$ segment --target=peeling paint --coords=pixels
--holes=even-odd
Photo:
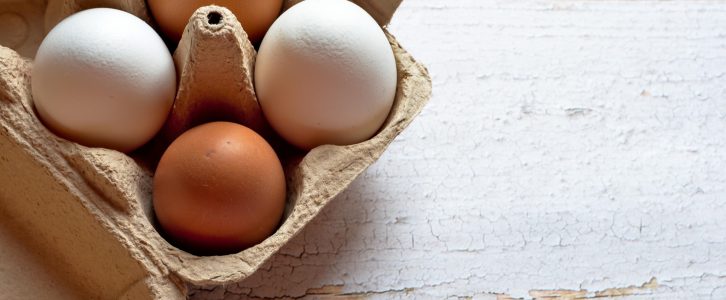
[[[305,294],[308,295],[338,295],[342,293],[344,285],[328,285],[318,288],[312,288],[307,290]]]
[[[385,296],[389,297],[394,296],[408,296],[415,290],[411,288],[400,290],[377,291],[375,292],[358,292],[348,293],[344,292],[344,285],[328,285],[318,288],[308,289],[304,296],[322,300],[329,299],[335,299],[356,300],[369,299],[375,297],[380,297]]]
[[[552,300],[557,299],[562,300],[586,299],[619,297],[637,295],[648,295],[658,288],[658,284],[656,278],[652,278],[651,280],[639,286],[630,286],[622,288],[609,288],[599,291],[575,290],[532,290],[528,293],[533,299]]]
[[[535,300],[569,300],[586,299],[609,298],[621,297],[639,295],[652,295],[659,285],[655,277],[639,286],[631,286],[619,288],[609,288],[598,291],[578,290],[531,290],[528,295]],[[391,291],[348,293],[344,292],[344,285],[327,285],[319,288],[308,289],[305,294],[308,297],[319,299],[344,299],[348,300],[367,299],[374,296],[382,296],[397,297],[410,296],[416,290],[411,288],[400,291]],[[513,300],[522,298],[513,298],[507,295],[501,294],[495,296],[497,300]],[[472,296],[459,296],[449,295],[448,299],[454,297],[457,299],[466,300],[475,298]]]
[[[640,286],[631,286],[624,288],[611,288],[596,292],[595,293],[595,297],[616,297],[633,295],[648,294],[652,293],[654,290],[658,288],[658,282],[654,276],[650,281],[645,283]]]
[[[589,108],[581,108],[577,107],[579,108],[569,108],[565,109],[565,111],[566,115],[570,117],[585,116],[591,113],[593,110]]]
[[[537,297],[668,299],[726,299],[726,133],[726,1],[511,0],[405,0],[389,28],[404,46],[431,71],[435,93],[429,105],[387,152],[254,276],[221,292],[197,289],[194,299],[276,298],[363,297],[375,299],[529,299]]]

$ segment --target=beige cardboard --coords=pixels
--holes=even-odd
[[[0,247],[29,247],[54,258],[43,264],[65,282],[70,282],[82,292],[99,298],[146,299],[168,299],[183,298],[189,286],[209,286],[231,284],[249,276],[296,234],[330,201],[381,155],[392,141],[418,114],[430,97],[431,83],[427,70],[407,53],[387,32],[394,51],[399,72],[399,84],[392,112],[381,131],[369,141],[349,146],[321,146],[306,154],[278,148],[283,155],[288,181],[288,203],[284,220],[275,234],[260,244],[236,254],[211,257],[197,257],[171,246],[155,229],[153,222],[151,180],[155,156],[148,154],[165,145],[163,134],[147,147],[129,156],[112,150],[84,147],[56,136],[45,128],[34,114],[30,90],[30,72],[32,62],[8,48],[0,47],[0,204],[1,225],[11,221],[25,233],[22,243],[0,244]],[[177,102],[169,122],[180,122],[181,126],[169,126],[172,137],[199,120],[206,121],[203,110],[191,109],[195,106],[206,106],[204,94],[219,90],[218,104],[227,106],[235,113],[230,117],[241,123],[257,124],[259,111],[251,82],[251,72],[255,54],[234,16],[224,8],[209,6],[201,9],[194,15],[174,56],[179,69],[180,83]],[[217,13],[223,16],[221,24],[207,24],[208,13]],[[143,1],[120,1],[130,9],[143,5]],[[233,63],[219,64],[216,57],[228,59]],[[222,83],[235,88],[220,87]]]
[[[34,57],[38,47],[44,36],[44,22],[43,22],[46,6],[45,0],[0,0],[0,45],[12,48],[25,57]]]
[[[232,12],[223,7],[209,6],[196,12],[188,25],[174,54],[174,59],[179,80],[179,89],[169,117],[156,140],[145,151],[150,151],[145,159],[153,161],[149,165],[154,165],[168,145],[186,130],[203,123],[222,120],[238,122],[259,132],[268,132],[267,126],[258,103],[253,85],[253,74],[256,52],[244,31]],[[209,24],[207,16],[211,12],[219,13],[221,20],[219,24]]]

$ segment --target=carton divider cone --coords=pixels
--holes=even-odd
[[[370,140],[350,146],[321,145],[307,153],[281,148],[288,184],[288,201],[284,219],[276,233],[261,243],[236,254],[202,257],[190,254],[169,244],[156,229],[151,203],[153,167],[159,157],[148,153],[161,153],[171,139],[191,126],[217,118],[229,119],[263,132],[269,129],[261,116],[252,84],[255,53],[240,25],[228,10],[213,5],[199,9],[191,19],[180,45],[174,55],[178,70],[179,84],[175,107],[164,129],[150,145],[128,155],[113,150],[85,147],[56,136],[45,128],[34,112],[30,90],[31,60],[8,48],[0,47],[0,212],[23,225],[41,248],[58,253],[58,263],[52,267],[59,270],[99,298],[144,299],[183,299],[189,288],[229,285],[244,279],[255,271],[318,214],[320,210],[377,159],[423,108],[431,95],[431,82],[426,68],[411,57],[389,32],[385,31],[396,57],[399,81],[393,109],[382,129]],[[50,0],[46,10],[47,19],[59,21],[59,16],[66,16],[78,10],[98,6],[111,6],[129,11],[149,21],[145,3],[141,0],[107,0],[103,1]],[[209,24],[209,13],[220,14],[220,20]]]

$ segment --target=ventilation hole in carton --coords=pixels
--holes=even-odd
[[[209,12],[207,16],[208,23],[211,25],[216,25],[221,24],[223,20],[223,16],[218,12],[214,11],[210,12]]]

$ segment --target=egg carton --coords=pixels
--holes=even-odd
[[[286,209],[281,225],[273,235],[261,243],[238,253],[220,256],[197,256],[178,249],[165,240],[156,229],[152,206],[152,186],[153,166],[166,145],[183,131],[198,123],[217,117],[204,107],[223,108],[224,117],[249,126],[269,136],[271,131],[262,117],[252,84],[255,51],[242,27],[231,12],[223,7],[209,6],[201,8],[191,17],[181,41],[173,54],[179,80],[179,88],[172,112],[160,134],[145,147],[129,155],[112,150],[86,147],[59,137],[45,128],[34,112],[30,84],[32,57],[45,33],[66,16],[83,9],[98,7],[111,7],[127,11],[154,25],[143,0],[0,0],[0,24],[12,24],[0,26],[0,45],[7,43],[7,47],[0,46],[0,217],[0,226],[11,223],[22,228],[22,236],[36,253],[49,257],[44,264],[58,276],[68,279],[76,290],[90,298],[115,299],[168,299],[185,298],[190,289],[230,285],[243,280],[254,272],[319,213],[321,209],[376,160],[422,109],[431,96],[431,82],[427,69],[402,48],[393,35],[384,29],[395,55],[398,72],[398,86],[392,111],[381,130],[368,141],[348,146],[322,145],[308,152],[282,151],[288,186]],[[364,1],[359,3],[381,24],[386,24],[401,1]],[[299,1],[285,1],[286,8]],[[273,138],[273,145],[280,147],[281,143]],[[21,247],[7,244],[0,247]]]

